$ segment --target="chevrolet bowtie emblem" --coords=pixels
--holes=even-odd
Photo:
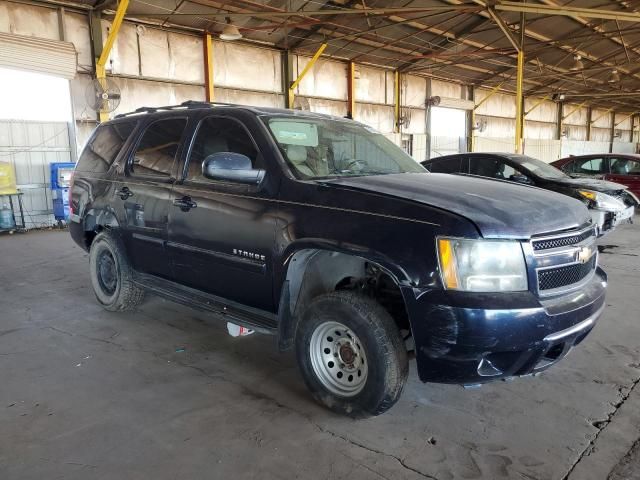
[[[592,252],[591,247],[585,246],[587,247],[581,247],[579,251],[577,253],[577,261],[582,264],[583,264],[587,263],[590,259],[592,255]]]

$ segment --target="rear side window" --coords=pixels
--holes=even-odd
[[[605,162],[603,158],[593,158],[589,159],[579,159],[572,162],[571,166],[564,170],[572,173],[583,174],[600,174],[605,173]]]
[[[436,173],[466,173],[466,166],[463,167],[463,157],[453,157],[455,158],[436,159],[432,160],[428,168],[431,172]]]
[[[182,136],[187,124],[187,118],[171,118],[157,121],[148,126],[143,134],[134,154],[130,167],[131,173],[135,175],[149,175],[167,177],[171,175],[174,161],[179,149]]]
[[[128,121],[109,124],[99,126],[87,145],[85,147],[79,160],[77,167],[77,171],[83,171],[99,173],[106,173],[122,148],[129,138],[137,125],[137,121]]]
[[[470,174],[475,175],[486,177],[494,178],[498,178],[499,166],[499,161],[494,158],[488,157],[471,157],[470,162]]]

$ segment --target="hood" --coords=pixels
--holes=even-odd
[[[503,181],[446,174],[426,173],[404,173],[372,176],[352,177],[324,180],[323,184],[409,200],[455,213],[472,221],[477,227],[484,238],[528,238],[533,235],[580,227],[591,220],[586,207],[579,201],[558,193],[533,187],[525,186]]]
[[[566,177],[568,178],[556,179],[545,179],[547,182],[559,185],[592,190],[605,193],[607,192],[624,190],[629,187],[618,183],[597,179],[585,177]]]

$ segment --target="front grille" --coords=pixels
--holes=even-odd
[[[551,249],[561,247],[574,245],[579,243],[594,235],[593,229],[588,229],[581,233],[562,237],[539,240],[535,240],[532,242],[534,251]]]
[[[589,261],[583,264],[577,264],[541,270],[538,273],[538,287],[540,291],[556,289],[578,283],[585,278],[594,270],[596,265],[597,255],[594,254]]]

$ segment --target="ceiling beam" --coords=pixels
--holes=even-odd
[[[543,5],[509,1],[501,1],[494,6],[495,9],[500,11],[519,12],[547,15],[556,15],[572,17],[594,18],[623,21],[632,22],[640,22],[640,15],[639,13],[610,10],[605,10],[593,8],[582,8],[565,5],[561,6]]]

